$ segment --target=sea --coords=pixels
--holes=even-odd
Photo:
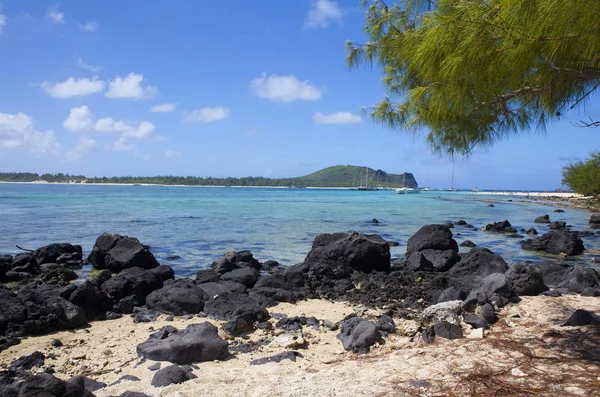
[[[389,241],[397,242],[399,246],[391,247],[392,258],[404,256],[408,238],[424,225],[462,219],[473,225],[475,229],[457,226],[453,229],[454,237],[459,243],[467,239],[502,256],[508,263],[527,260],[537,263],[548,260],[595,266],[590,260],[600,251],[600,235],[583,238],[586,248],[593,251],[574,258],[562,258],[522,250],[519,243],[522,239],[480,230],[486,224],[507,219],[517,230],[535,227],[541,234],[548,231],[548,225],[533,223],[536,217],[549,213],[551,220],[564,220],[575,230],[589,230],[590,212],[567,207],[563,213],[552,212],[558,208],[553,202],[533,202],[521,196],[500,196],[463,192],[425,191],[418,194],[398,195],[392,190],[370,191],[322,189],[151,186],[64,184],[22,184],[0,183],[0,254],[15,254],[22,252],[17,247],[32,249],[53,243],[64,242],[82,245],[85,256],[91,250],[97,237],[105,232],[131,236],[148,245],[160,263],[172,266],[178,276],[191,276],[201,269],[210,267],[211,263],[226,252],[248,250],[260,261],[275,260],[286,266],[301,262],[309,251],[315,236],[322,233],[349,232],[378,234]]]

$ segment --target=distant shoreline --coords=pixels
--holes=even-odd
[[[192,185],[170,184],[125,183],[93,183],[83,182],[79,183],[69,182],[54,182],[40,181],[22,182],[0,181],[1,184],[22,184],[45,185],[79,185],[102,186],[137,186],[144,187],[155,186],[178,187],[222,188],[247,188],[270,189],[296,189],[289,186],[246,186],[236,185],[228,186],[218,185]],[[461,190],[457,192],[448,192],[442,189],[437,190],[435,189],[429,192],[466,193],[480,195],[519,196],[529,197],[564,198],[584,198],[586,197],[578,193],[541,191],[511,191],[501,190],[479,191],[475,192],[466,190]],[[319,189],[342,190],[352,190],[356,188],[348,187],[336,187],[310,186],[297,189]]]

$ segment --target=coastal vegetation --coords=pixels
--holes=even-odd
[[[389,174],[382,170],[376,170],[365,167],[339,165],[323,169],[311,174],[295,178],[269,178],[261,177],[221,178],[186,176],[160,176],[138,177],[129,176],[109,177],[86,177],[82,175],[72,175],[60,173],[56,174],[16,173],[0,173],[0,181],[7,182],[43,182],[56,183],[141,184],[178,185],[201,186],[230,186],[305,187],[344,187],[348,188],[368,184],[373,187],[396,187],[405,186],[414,188],[418,186],[412,173],[396,174]]]
[[[370,108],[370,114],[375,121],[391,128],[417,133],[425,130],[430,147],[437,153],[468,154],[476,146],[490,146],[502,138],[531,129],[543,130],[548,122],[584,105],[600,84],[600,31],[598,27],[600,2],[540,0],[532,1],[510,0],[473,1],[469,0],[408,0],[389,7],[383,0],[365,0],[367,42],[347,42],[347,61],[352,68],[364,63],[381,67],[387,95],[381,102]],[[581,126],[597,126],[600,121],[576,122]]]
[[[600,151],[591,154],[590,158],[584,161],[577,161],[563,168],[563,183],[576,192],[587,196],[600,195]]]

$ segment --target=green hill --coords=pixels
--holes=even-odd
[[[277,179],[258,177],[227,178],[166,176],[140,177],[125,176],[119,177],[105,177],[87,178],[83,175],[55,174],[46,174],[40,175],[32,173],[0,173],[0,181],[13,182],[28,182],[37,181],[83,183],[111,183],[134,184],[185,185],[208,186],[265,186],[328,187],[353,187],[364,186],[368,182],[368,187],[398,187],[403,186],[416,188],[418,185],[412,173],[396,174],[389,174],[381,170],[374,170],[366,167],[354,166],[334,166],[320,170],[309,175],[293,178],[281,178]]]
[[[389,174],[382,170],[376,170],[366,167],[345,165],[347,166],[338,165],[326,168],[306,176],[295,179],[304,186],[350,187],[365,186],[366,182],[371,187],[399,187],[403,186],[417,188],[418,184],[412,173],[396,174]]]

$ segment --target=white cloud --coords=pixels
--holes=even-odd
[[[179,151],[171,150],[167,150],[164,156],[168,158],[181,157],[182,153]]]
[[[344,13],[338,6],[337,2],[330,0],[315,0],[312,5],[305,20],[304,27],[313,29],[318,28],[324,28],[328,26],[330,21],[340,21],[343,17]]]
[[[250,84],[258,97],[274,101],[285,102],[289,102],[297,100],[316,100],[320,99],[322,95],[322,91],[307,81],[300,81],[294,75],[282,76],[274,74],[270,75],[263,73],[260,77],[253,79]]]
[[[320,112],[316,113],[313,118],[313,122],[317,124],[356,124],[362,122],[362,116],[354,114],[350,112],[343,112],[342,111],[329,114],[324,114]]]
[[[75,147],[69,151],[65,153],[65,156],[68,161],[73,161],[83,157],[86,154],[95,147],[97,146],[97,142],[94,139],[81,135]]]
[[[129,151],[134,149],[134,148],[124,137],[120,137],[111,145],[107,146],[108,149],[116,151]]]
[[[155,128],[155,125],[147,121],[143,121],[137,124],[133,124],[123,121],[115,121],[109,117],[107,118],[99,119],[94,125],[93,130],[100,132],[116,132],[121,133],[123,137],[139,139],[148,138]]]
[[[155,125],[147,121],[142,121],[138,123],[132,123],[124,121],[116,121],[112,118],[108,117],[95,121],[91,112],[87,105],[75,108],[71,108],[69,115],[63,123],[63,127],[67,130],[75,132],[87,131],[109,133],[120,133],[122,138],[129,138],[140,139],[149,138],[155,129]]]
[[[54,84],[47,82],[43,82],[41,86],[45,92],[55,98],[63,99],[75,97],[85,96],[102,92],[105,87],[105,82],[96,77],[88,78],[77,78],[71,77],[63,82]]]
[[[95,73],[99,72],[101,68],[97,66],[92,65],[85,62],[84,62],[82,58],[79,58],[77,62],[77,65],[81,68]]]
[[[156,105],[150,108],[148,112],[161,113],[166,113],[173,112],[178,104],[172,103],[166,103],[164,104]]]
[[[0,15],[0,33],[1,35],[4,25],[5,27],[7,23],[7,19],[5,15],[1,14]]]
[[[15,114],[0,113],[0,148],[23,148],[35,153],[57,153],[60,146],[56,143],[53,131],[41,132],[35,129],[33,119],[25,113],[20,112]]]
[[[94,21],[90,21],[83,25],[79,25],[80,29],[87,32],[94,32],[97,28],[97,22]]]
[[[231,114],[231,109],[224,107],[205,107],[200,109],[195,110],[186,114],[183,120],[184,123],[205,123],[217,121],[227,119]]]
[[[155,86],[148,86],[142,87],[143,75],[134,73],[131,73],[124,78],[118,75],[114,80],[109,82],[109,88],[105,95],[109,98],[148,99],[149,99],[158,93]]]
[[[255,128],[253,128],[248,130],[247,129],[246,134],[251,136],[254,135],[258,134],[258,130]]]
[[[46,19],[48,19],[55,23],[65,23],[65,20],[64,13],[58,11],[57,7],[52,7],[47,10],[46,17]]]
[[[70,109],[69,115],[65,121],[63,122],[63,126],[66,130],[74,132],[85,131],[92,130],[93,124],[92,118],[92,114],[88,106],[83,106],[79,107]]]

